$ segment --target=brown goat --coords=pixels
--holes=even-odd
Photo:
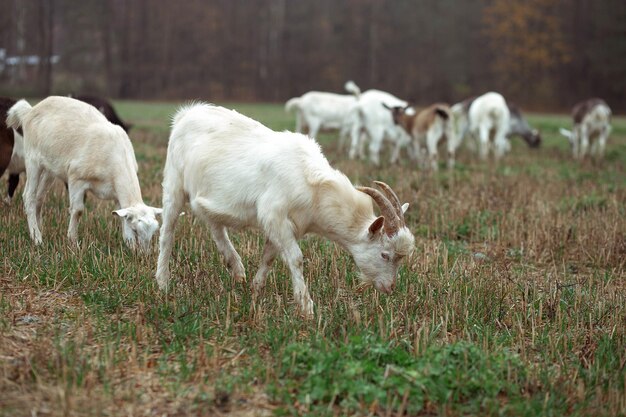
[[[7,168],[11,168],[8,173],[8,197],[9,201],[13,196],[18,184],[21,170],[15,170],[10,166],[15,142],[15,138],[13,129],[7,127],[6,122],[6,117],[8,110],[17,102],[10,98],[0,97],[0,111],[3,116],[1,117],[0,132],[0,176],[2,176]]]
[[[127,133],[132,128],[132,124],[122,121],[117,114],[111,103],[107,100],[103,98],[95,96],[87,95],[69,95],[73,98],[84,102],[90,104],[98,109],[110,122],[119,126],[123,128]]]
[[[457,140],[452,127],[452,114],[449,105],[444,103],[436,103],[418,112],[410,106],[404,107],[389,107],[383,104],[387,108],[392,112],[392,116],[395,124],[402,126],[407,133],[413,138],[413,148],[414,154],[423,164],[426,154],[429,160],[431,169],[436,171],[438,168],[438,145],[445,139],[447,144],[448,158],[448,168],[453,168],[455,161],[455,152],[458,145]]]

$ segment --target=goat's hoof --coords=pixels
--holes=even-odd
[[[165,276],[163,275],[159,275],[156,277],[158,289],[164,292],[168,292],[170,279],[169,275]]]
[[[246,281],[246,274],[244,273],[235,273],[233,276],[234,280],[238,283],[245,283]]]
[[[313,304],[312,300],[309,300],[300,305],[300,311],[303,317],[307,320],[312,320],[314,317],[314,311]]]

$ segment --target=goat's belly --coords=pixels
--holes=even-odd
[[[190,201],[190,205],[194,214],[198,215],[210,223],[224,226],[230,228],[242,229],[245,228],[258,228],[257,213],[255,207],[233,207],[227,204],[222,204],[203,197],[196,197]]]
[[[91,181],[91,184],[89,190],[96,196],[100,199],[106,200],[110,200],[115,198],[113,188],[110,184],[98,181]]]

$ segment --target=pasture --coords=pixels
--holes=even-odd
[[[316,309],[314,321],[303,321],[294,305],[289,274],[281,260],[275,263],[262,297],[254,303],[249,285],[260,261],[262,237],[254,231],[230,233],[247,269],[248,283],[235,282],[229,276],[204,224],[189,213],[179,220],[171,268],[174,288],[167,296],[156,289],[157,239],[150,255],[134,254],[123,245],[119,220],[110,214],[114,204],[88,197],[79,231],[80,247],[70,245],[67,239],[68,203],[63,184],[56,184],[43,208],[43,245],[37,249],[30,242],[20,195],[0,213],[0,416],[42,415],[169,415],[452,415],[625,415],[626,407],[626,118],[615,117],[604,163],[573,162],[567,141],[558,135],[558,127],[571,127],[568,115],[529,115],[529,123],[541,130],[545,142],[539,150],[528,149],[520,139],[512,139],[513,149],[498,165],[482,163],[469,150],[461,149],[455,170],[428,174],[415,169],[403,153],[401,163],[390,167],[385,154],[380,168],[363,161],[350,161],[338,147],[335,134],[323,134],[319,140],[330,163],[364,186],[377,179],[391,184],[402,200],[411,203],[406,219],[416,238],[416,251],[401,269],[395,292],[388,296],[360,286],[355,265],[347,253],[332,243],[313,236],[300,242],[305,257],[304,272]],[[162,173],[171,116],[178,103],[117,102],[119,116],[136,126],[129,132],[135,148],[145,203],[160,207]],[[284,113],[282,104],[225,104],[278,130],[293,129],[293,116]]]

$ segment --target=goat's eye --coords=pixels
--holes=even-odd
[[[381,256],[385,261],[389,261],[390,259],[390,257],[388,253],[384,252],[380,254],[382,255]]]

